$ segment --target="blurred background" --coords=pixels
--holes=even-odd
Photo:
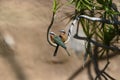
[[[71,47],[69,42],[69,44],[67,44],[68,49],[71,54],[71,56],[67,55],[64,49],[60,48],[59,48],[57,57],[53,57],[53,53],[55,49],[55,48],[49,45],[47,41],[46,36],[48,26],[50,23],[52,15],[52,0],[0,0],[0,80],[70,80],[70,76],[75,76],[71,80],[89,80],[88,71],[86,68],[82,69],[81,66],[83,66],[83,61],[84,45],[79,47],[80,43],[78,41],[74,40],[74,44],[73,42]],[[70,19],[68,18],[64,20],[65,13],[71,13],[73,12],[73,8],[74,7],[70,6],[68,7],[62,7],[65,9],[60,9],[64,12],[59,11],[58,15],[55,20],[52,30],[57,33],[61,29],[67,29],[67,23]],[[116,56],[110,60],[111,64],[109,66],[107,70],[110,74],[111,75],[118,80],[120,79],[119,73],[120,74],[119,68],[120,60],[120,56]],[[114,0],[117,4],[120,9],[120,0]],[[65,3],[66,1],[65,0],[61,0],[61,2]],[[101,64],[105,64],[104,60],[103,62],[102,60]],[[92,69],[92,73],[94,76],[94,72]],[[80,56],[76,55],[76,51],[78,55]]]

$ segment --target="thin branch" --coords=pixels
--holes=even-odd
[[[76,35],[73,37],[77,39],[89,41],[95,45],[99,47],[104,47],[102,48],[109,49],[115,51],[120,51],[120,49],[118,47],[108,46],[97,42],[91,39],[89,39],[86,37],[81,37],[76,34]]]
[[[107,64],[105,66],[102,71],[105,71],[106,69],[110,63],[111,62],[107,62]]]
[[[92,17],[85,15],[80,15],[75,18],[77,19],[84,18],[92,21],[96,21],[104,23],[116,25],[120,25],[120,21],[115,21],[107,20],[103,18]]]
[[[52,17],[49,27],[48,25],[47,34],[47,40],[50,45],[54,47],[58,46],[57,45],[51,42],[53,41],[50,41],[49,34],[54,21],[55,12],[54,14],[54,11]]]
[[[90,61],[89,59],[85,64],[84,68],[82,67],[84,66],[82,66],[75,71],[68,79],[69,80],[74,80],[76,76],[77,77],[81,72],[83,72],[84,69],[86,68],[88,68],[86,67],[92,63],[91,59]],[[114,58],[119,55],[119,53],[115,53],[113,54],[109,54],[109,58]],[[106,60],[107,57],[105,56],[101,57],[102,58],[99,57],[100,62],[101,61]],[[113,80],[115,80],[114,78]],[[104,74],[105,74],[105,73],[104,72]]]
[[[94,80],[92,73],[91,69],[92,71],[91,67],[91,63],[89,63],[87,67],[88,76],[90,80]]]
[[[91,64],[92,61],[90,60],[88,61],[87,61],[83,69],[83,66],[81,67],[72,74],[72,76],[70,76],[68,80],[72,80],[80,73],[90,64]]]
[[[100,75],[106,80],[108,80],[106,76],[103,74]]]
[[[94,53],[92,57],[94,68],[95,72],[97,76],[96,76],[95,80],[100,79],[98,80],[102,80],[101,77],[101,73],[99,69],[99,66],[98,59],[99,61],[98,57],[98,53],[97,55],[98,51],[98,46],[95,46],[94,51],[93,49],[94,52],[92,53]]]
[[[107,63],[103,69],[101,70],[99,70],[99,75],[96,76],[95,80],[96,80],[100,77],[98,76],[102,76],[105,80],[108,80],[107,76],[108,77],[114,79],[114,78],[109,75],[106,75],[107,74],[105,71],[107,68],[110,62],[107,62]],[[106,74],[105,74],[105,73],[106,73]]]
[[[105,72],[103,73],[112,80],[117,80],[115,79]]]

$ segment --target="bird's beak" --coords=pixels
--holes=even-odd
[[[60,30],[60,34],[61,33],[65,34],[66,33],[65,30]]]
[[[53,32],[48,33],[51,35],[55,35],[55,33]]]
[[[60,30],[60,32],[65,32],[65,30]]]

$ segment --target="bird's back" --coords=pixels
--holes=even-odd
[[[55,43],[62,47],[66,49],[66,47],[62,40],[59,36],[55,36],[54,39]]]

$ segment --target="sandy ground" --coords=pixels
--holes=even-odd
[[[83,58],[79,59],[75,56],[74,52],[69,49],[71,54],[71,57],[67,56],[66,52],[61,48],[59,49],[57,57],[53,57],[52,55],[53,55],[54,48],[49,45],[46,39],[46,34],[47,28],[50,22],[52,14],[51,9],[52,4],[52,0],[0,0],[0,34],[1,32],[0,39],[0,80],[68,80],[69,77],[77,70],[82,66],[82,59]],[[117,56],[115,60],[111,60],[111,63],[108,70],[113,77],[114,75],[116,79],[119,80],[120,78],[119,74],[120,74],[119,68],[120,60],[119,62],[120,56]],[[74,80],[89,80],[87,75],[87,71],[85,69],[85,71],[78,75]],[[60,29],[64,29],[65,23],[66,22],[58,22],[59,20],[53,25],[58,27],[54,27],[54,31],[56,31],[56,32]],[[2,39],[9,39],[9,36],[13,38],[7,41],[11,41],[9,45],[5,44],[4,40]]]

